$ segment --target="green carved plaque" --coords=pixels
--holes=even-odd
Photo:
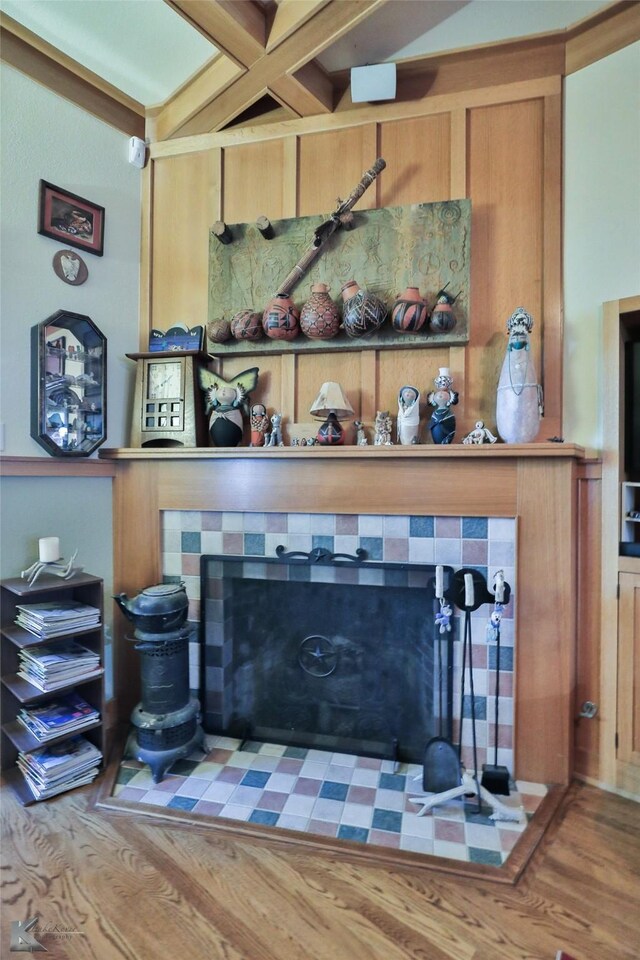
[[[341,306],[341,288],[350,278],[385,301],[390,313],[383,326],[369,338],[350,339],[342,330],[333,340],[312,340],[301,334],[293,341],[284,342],[263,338],[257,341],[229,340],[220,344],[208,340],[209,353],[220,355],[363,349],[369,348],[435,346],[466,343],[469,338],[470,248],[471,202],[465,199],[354,212],[354,229],[338,229],[290,294],[299,310],[309,296],[312,282],[328,283],[333,299]],[[327,218],[320,216],[273,220],[274,238],[266,241],[255,224],[229,224],[233,243],[223,244],[210,232],[209,322],[223,318],[228,320],[243,308],[261,312],[312,243],[315,229]],[[417,333],[403,333],[393,329],[390,318],[392,302],[409,286],[417,286],[431,309],[439,292],[446,284],[449,295],[457,296],[453,309],[457,325],[448,333],[434,333],[427,324]]]

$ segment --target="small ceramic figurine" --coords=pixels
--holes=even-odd
[[[375,430],[374,445],[394,445],[391,439],[392,427],[392,421],[388,411],[377,411],[374,426]]]
[[[405,385],[400,390],[398,396],[397,437],[397,442],[402,445],[412,445],[418,443],[419,419],[419,404],[420,394],[416,387]]]
[[[480,445],[486,442],[493,444],[497,441],[497,437],[493,435],[489,429],[485,427],[483,420],[476,421],[475,428],[468,435],[464,437],[462,443],[466,445]]]
[[[265,445],[265,435],[269,429],[269,419],[267,415],[265,406],[260,403],[252,404],[250,419],[251,436],[250,447],[259,447]]]
[[[532,316],[522,307],[518,307],[507,321],[507,328],[509,335],[507,348],[500,375],[497,392],[496,413],[497,432],[505,443],[528,443],[534,441],[540,429],[540,420],[543,412],[542,387],[538,384],[536,372],[530,351],[529,338],[534,322]]]
[[[248,415],[248,395],[256,388],[259,368],[253,367],[240,373],[230,381],[228,381],[206,369],[199,369],[199,379],[201,388],[205,391],[206,403],[206,412],[210,414],[209,429],[212,445],[216,447],[237,446],[241,443],[243,435],[244,416]]]
[[[363,422],[359,420],[354,420],[354,426],[356,430],[356,445],[363,446],[368,444],[368,439],[367,439]]]
[[[436,389],[428,394],[428,402],[435,408],[430,420],[430,429],[433,441],[437,444],[450,444],[453,440],[455,434],[456,424],[455,415],[451,412],[450,407],[458,403],[458,393],[452,389],[453,382],[448,368],[439,368],[439,374],[434,380]]]
[[[270,417],[271,427],[271,431],[264,445],[268,447],[275,446],[284,446],[281,428],[282,414],[276,412]]]

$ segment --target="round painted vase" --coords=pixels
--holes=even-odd
[[[263,330],[268,337],[272,339],[289,341],[297,337],[300,329],[299,325],[300,315],[290,296],[286,294],[279,293],[274,296],[265,308],[262,319]]]
[[[448,332],[454,328],[457,321],[453,311],[453,303],[456,301],[443,292],[438,298],[435,306],[431,314],[430,323],[432,330],[436,333],[444,333]]]
[[[262,326],[262,315],[249,309],[246,309],[235,314],[232,318],[230,324],[231,335],[238,340],[247,340],[254,341],[262,338],[264,333]]]
[[[327,284],[319,282],[311,285],[311,295],[303,307],[300,316],[300,327],[304,335],[313,339],[330,339],[337,335],[340,325],[340,311],[329,295],[329,288]]]
[[[222,317],[211,321],[207,325],[207,335],[210,340],[217,343],[223,343],[231,338],[230,322]]]
[[[343,326],[348,336],[352,338],[360,338],[370,336],[382,325],[387,315],[387,308],[383,301],[374,295],[361,289],[355,280],[350,280],[341,287],[342,298],[344,302],[343,311]]]
[[[392,304],[391,319],[393,328],[400,332],[415,332],[421,329],[427,319],[428,309],[427,303],[421,298],[418,287],[410,286]]]
[[[496,419],[498,434],[505,443],[528,443],[535,440],[539,432],[542,406],[542,389],[538,383],[535,367],[530,353],[529,336],[533,326],[533,318],[520,306],[512,315],[507,323],[509,338],[497,388]]]

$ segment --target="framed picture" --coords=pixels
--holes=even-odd
[[[98,256],[103,256],[105,209],[100,206],[41,179],[40,186],[38,233],[72,246],[85,250]]]

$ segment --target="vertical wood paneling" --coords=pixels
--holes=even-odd
[[[380,207],[417,203],[436,202],[451,198],[450,187],[451,155],[450,114],[444,113],[433,116],[387,122],[380,126],[380,153],[387,163],[387,169],[380,175]]]
[[[540,379],[545,395],[544,428],[546,437],[561,435],[562,414],[563,330],[562,251],[562,100],[560,95],[546,97],[544,103],[543,241],[543,305],[542,350],[543,362],[539,368]]]
[[[323,381],[337,381],[342,387],[354,410],[354,416],[359,418],[361,407],[360,359],[357,351],[319,355],[301,354],[298,358],[298,374],[296,419],[300,421],[310,421],[309,409],[316,397]]]
[[[516,307],[522,306],[533,316],[535,324],[532,336],[532,356],[540,377],[540,347],[544,328],[542,312],[543,253],[542,246],[543,228],[544,104],[542,99],[471,109],[469,121],[468,179],[472,204],[471,256],[471,335],[468,360],[468,403],[491,428],[495,423],[495,398],[500,368],[506,344],[506,322]]]
[[[152,247],[153,254],[152,291],[153,327],[167,329],[179,321],[190,325],[207,323],[208,308],[209,228],[219,215],[219,181],[218,150],[165,158],[154,161],[153,180],[153,214]]]
[[[377,133],[375,124],[353,128],[307,135],[300,138],[299,149],[298,216],[307,216],[332,212],[336,207],[337,196],[344,200],[360,180],[364,172],[371,167],[377,157]],[[356,209],[372,209],[381,205],[377,200],[378,183],[374,183],[357,203]],[[383,171],[378,182],[388,173]]]
[[[265,215],[270,219],[277,219],[291,214],[289,203],[284,214],[286,194],[284,174],[289,169],[289,153],[284,138],[229,147],[224,150],[223,218],[228,223],[255,222],[258,216]]]

